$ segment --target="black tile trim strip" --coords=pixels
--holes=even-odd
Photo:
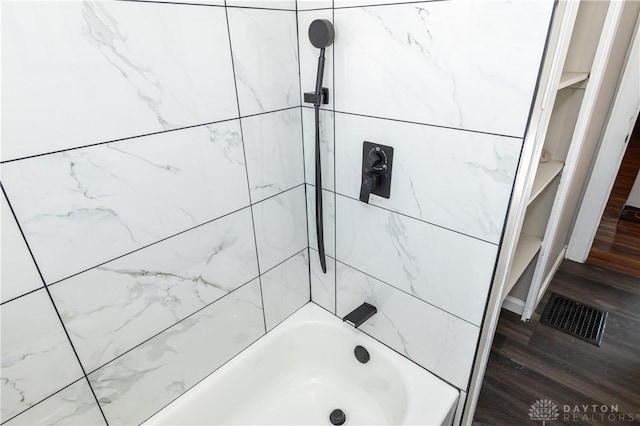
[[[253,117],[263,115],[299,108],[301,106],[299,105],[289,107],[263,112],[209,122],[185,126],[161,131],[142,134],[111,140],[93,143],[75,147],[66,148],[54,151],[36,154],[18,158],[0,161],[0,164],[15,162],[65,152],[77,150],[129,140],[166,133],[173,132],[204,126],[214,125]]]
[[[93,388],[88,380],[87,374],[76,349],[71,339],[57,306],[56,305],[49,289],[46,283],[34,256],[27,240],[15,214],[15,212],[3,185],[0,182],[0,187],[5,197],[10,210],[17,225],[20,233],[22,237],[36,268],[37,271],[44,285],[44,288],[58,318],[61,326],[65,334],[74,354],[83,374],[83,377],[88,381],[90,389],[92,393],[96,403],[105,422],[108,426],[108,422]]]
[[[497,247],[498,244],[484,239],[455,230],[418,218],[409,215],[401,212],[377,205],[372,204],[368,204],[369,206],[381,209],[411,219],[445,230],[477,240]],[[360,200],[325,188],[323,188],[323,191],[333,192],[337,195],[349,200],[360,202]],[[310,183],[306,183],[306,185],[315,186]],[[337,223],[337,217],[336,220]]]

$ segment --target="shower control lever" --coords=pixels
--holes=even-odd
[[[385,198],[390,198],[391,177],[393,156],[393,147],[381,145],[365,141],[363,144],[363,161],[361,186],[359,200],[365,203],[369,203],[369,195],[373,194],[381,196]]]

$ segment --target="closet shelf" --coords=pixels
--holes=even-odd
[[[525,233],[521,233],[516,249],[509,276],[505,284],[505,287],[502,296],[502,302],[505,299],[527,267],[531,262],[540,249],[542,244],[542,239]]]
[[[528,205],[532,203],[544,190],[563,169],[564,163],[560,161],[552,160],[544,163],[539,163],[536,173],[530,196],[528,201]]]
[[[590,73],[572,72],[562,72],[560,82],[558,86],[558,90],[565,88],[584,81],[588,79]]]

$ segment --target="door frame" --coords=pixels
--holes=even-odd
[[[618,172],[631,135],[640,112],[640,16],[639,14],[620,80],[592,171],[570,238],[566,254],[567,259],[582,263],[586,260],[590,251]]]

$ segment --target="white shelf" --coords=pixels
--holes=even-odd
[[[571,86],[577,83],[579,83],[588,79],[590,73],[568,72],[562,72],[560,82],[558,86],[558,90]]]
[[[564,163],[560,161],[552,160],[543,163],[539,163],[536,173],[533,185],[529,199],[528,205],[534,201],[562,170]]]
[[[523,233],[521,233],[517,246],[512,264],[510,273],[505,286],[502,297],[503,301],[512,289],[515,284],[538,252],[542,244],[542,239],[540,238]]]

